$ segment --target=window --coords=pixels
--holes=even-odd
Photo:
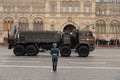
[[[52,13],[56,12],[56,10],[55,5],[51,5],[51,9],[50,9]]]
[[[15,10],[13,9],[15,8],[11,7],[7,6],[9,7],[4,7],[4,12],[13,12]]]
[[[28,12],[29,10],[29,8],[27,6],[25,9],[25,12]]]
[[[102,33],[102,34],[106,32],[106,24],[104,20],[98,20],[96,23],[96,32],[101,33]]]
[[[23,8],[21,6],[19,9],[20,12],[23,12]]]
[[[41,12],[43,12],[43,8],[41,6],[40,11]]]
[[[75,12],[78,12],[78,6],[75,6],[75,10],[74,8]]]
[[[43,11],[43,7],[34,7],[34,12],[38,12],[42,13]]]
[[[84,12],[89,13],[90,11],[90,7],[88,6],[87,5],[85,10],[87,10]]]
[[[103,16],[105,13],[104,9],[102,12]]]
[[[66,12],[66,6],[63,6],[62,8],[62,12]]]
[[[22,12],[29,12],[29,7],[19,7],[19,11]]]
[[[43,22],[41,18],[38,18],[34,20],[33,25],[33,30],[36,31],[43,31]]]
[[[34,8],[34,12],[38,12],[38,9],[36,8]]]
[[[19,30],[24,31],[28,30],[29,28],[29,24],[27,18],[21,18],[19,21]]]
[[[72,12],[72,6],[69,6],[69,12]]]
[[[96,2],[100,2],[100,0],[96,0]]]
[[[97,10],[96,13],[96,15],[100,15],[100,10]]]
[[[120,26],[118,21],[114,20],[110,23],[110,33],[115,33],[113,34],[118,33],[120,32]]]
[[[3,24],[4,24],[4,31],[10,30],[12,25],[13,25],[13,19],[11,18],[6,18]]]
[[[100,0],[100,2],[104,2],[104,0]]]

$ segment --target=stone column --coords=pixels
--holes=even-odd
[[[3,10],[3,8],[1,4],[0,5],[0,12],[4,11]]]
[[[61,8],[60,1],[58,1],[57,4],[57,12],[58,16],[60,16]]]
[[[92,11],[95,12],[96,4],[96,0],[94,0],[90,3],[92,3]]]
[[[0,31],[3,31],[3,21],[0,16]]]
[[[14,11],[17,12],[19,11],[18,6],[15,6]]]
[[[46,2],[45,8],[46,6],[45,10],[46,16],[47,18],[49,14],[48,13],[50,8],[49,7],[49,2]]]
[[[33,12],[33,7],[31,5],[29,8],[29,12]]]
[[[80,8],[80,12],[82,12],[83,14],[84,10],[84,1],[81,0]]]
[[[2,13],[0,13],[0,31],[3,31],[3,21],[2,21]],[[2,4],[0,3],[0,12],[3,12],[3,7],[2,7]],[[2,1],[1,1],[2,2]]]
[[[29,30],[33,30],[33,22],[31,21],[27,23],[29,23]]]

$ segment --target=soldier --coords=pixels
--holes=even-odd
[[[57,67],[58,58],[59,54],[59,50],[55,47],[57,47],[57,44],[55,43],[53,43],[53,49],[52,47],[50,54],[51,52],[52,58],[53,71],[56,71]]]

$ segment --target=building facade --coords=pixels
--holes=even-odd
[[[103,38],[107,40],[114,39],[120,39],[120,0],[96,0],[96,6],[95,10],[96,14],[95,12],[96,16],[96,21],[95,25],[96,29],[96,34],[98,38]]]
[[[9,30],[13,24],[18,25],[16,26],[20,28],[18,29],[25,31],[25,30],[42,31],[71,31],[75,29],[89,29],[93,31],[96,37],[96,38],[100,38],[109,39],[107,40],[114,38],[120,39],[120,15],[120,1],[118,0],[0,0],[0,36],[2,37],[1,39],[2,41],[3,37],[7,35],[7,30]],[[93,27],[94,24],[94,29]]]

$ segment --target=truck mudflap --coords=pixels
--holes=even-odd
[[[8,49],[10,49],[14,48],[14,47],[16,44],[14,40],[9,40]]]
[[[90,47],[89,49],[90,51],[94,51],[95,49],[95,47]]]

